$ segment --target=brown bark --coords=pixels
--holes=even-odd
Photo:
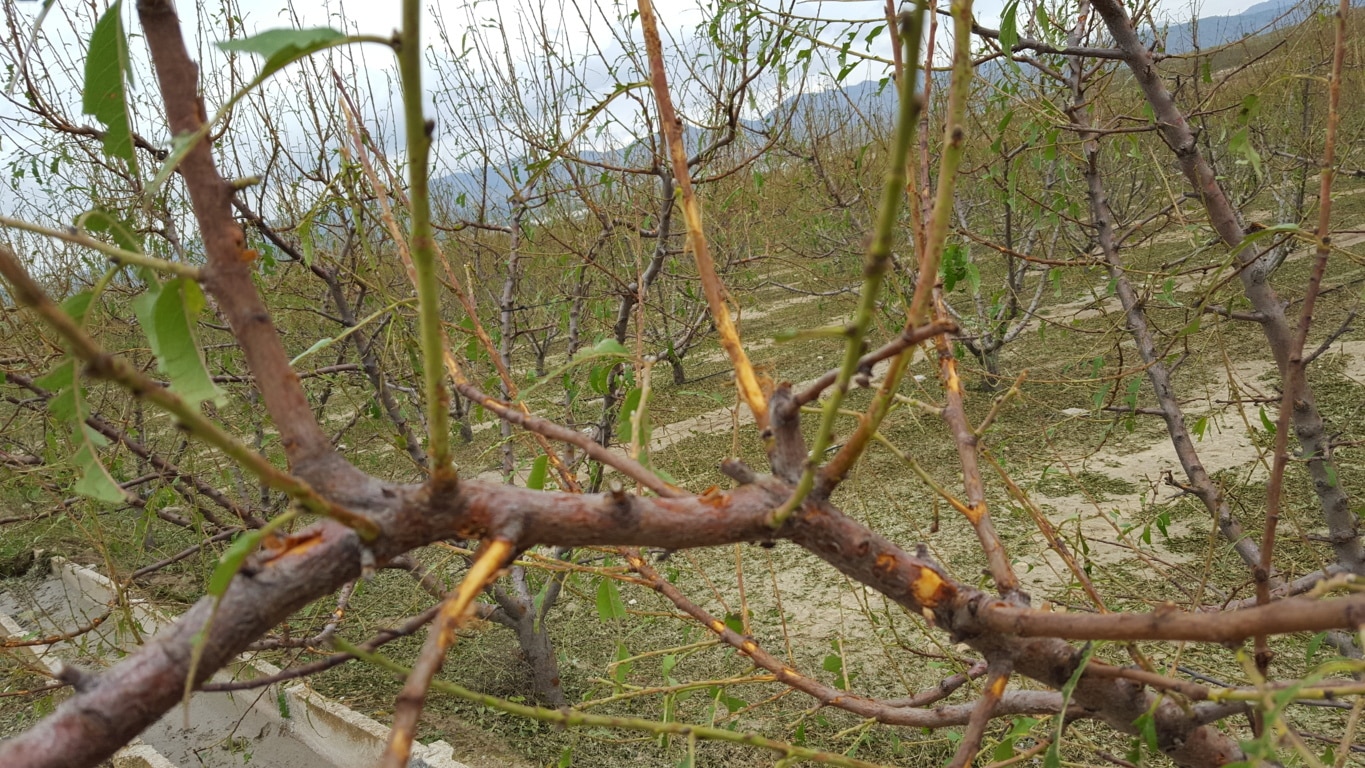
[[[827,505],[817,506],[774,533],[766,524],[767,513],[790,494],[790,486],[767,477],[731,492],[676,499],[543,492],[471,481],[453,495],[432,497],[424,487],[388,485],[366,477],[338,462],[326,476],[335,501],[369,513],[383,528],[371,549],[381,564],[429,541],[512,534],[519,548],[548,543],[633,545],[682,548],[786,537],[816,554],[845,574],[877,589],[917,614],[933,614],[936,624],[990,658],[1013,658],[1017,672],[1058,688],[1069,678],[1079,652],[1061,639],[1018,637],[1040,626],[1056,634],[1108,635],[1120,627],[1124,637],[1227,640],[1259,630],[1275,633],[1331,626],[1354,626],[1365,607],[1365,598],[1321,602],[1285,601],[1267,609],[1227,614],[1060,615],[1009,607],[974,589],[949,581],[931,564],[906,554],[892,543]],[[26,766],[90,766],[109,755],[178,702],[193,637],[207,621],[212,600],[203,600],[145,648],[103,674],[27,732],[0,745],[0,765]],[[199,671],[202,680],[294,611],[360,575],[362,545],[353,531],[326,521],[293,536],[281,550],[262,553],[231,584],[219,613],[224,619],[212,624]],[[1132,733],[1135,718],[1154,705],[1168,753],[1184,765],[1216,765],[1237,751],[1234,743],[1169,702],[1161,703],[1134,681],[1085,676],[1073,701],[1122,731]]]

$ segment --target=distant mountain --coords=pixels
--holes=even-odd
[[[838,88],[807,92],[785,100],[760,120],[742,121],[739,141],[755,145],[762,143],[761,132],[791,114],[790,131],[798,138],[832,127],[824,124],[850,114],[850,104],[867,119],[890,119],[896,108],[896,89],[884,80],[876,79],[848,84]],[[1235,14],[1170,24],[1158,34],[1145,31],[1148,44],[1173,55],[1226,45],[1248,36],[1298,25],[1312,16],[1320,6],[1294,0],[1266,0]],[[476,210],[482,189],[489,219],[505,219],[514,184],[529,177],[531,171],[522,162],[488,169],[486,174],[480,169],[456,172],[433,179],[433,189],[450,201],[463,200],[459,205],[468,214]],[[617,166],[642,167],[649,163],[647,142],[636,141],[620,149],[578,154],[585,160]],[[687,146],[692,153],[708,139],[707,133],[689,126],[684,136]],[[995,60],[978,68],[978,75],[989,80],[1000,76],[1003,63]],[[549,169],[540,183],[568,182],[567,172],[561,167]],[[935,73],[935,86],[947,84],[948,72]],[[1351,0],[1353,5],[1365,5],[1365,0]]]
[[[1198,48],[1205,49],[1224,45],[1258,33],[1295,26],[1305,21],[1313,15],[1315,8],[1313,2],[1296,2],[1292,0],[1268,0],[1252,6],[1237,14],[1201,18],[1196,22],[1173,23],[1166,30],[1162,47],[1167,53],[1182,54],[1191,52]],[[1352,5],[1361,5],[1363,0],[1352,0]],[[1335,10],[1337,4],[1331,3],[1330,10]]]

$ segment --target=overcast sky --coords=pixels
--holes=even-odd
[[[500,40],[488,21],[497,17],[513,38],[532,16],[542,17],[547,30],[564,48],[561,55],[571,58],[587,51],[598,54],[597,61],[613,61],[623,48],[612,36],[641,40],[638,22],[629,18],[637,0],[439,0],[425,3],[424,39],[428,45],[436,41],[440,22],[455,38],[467,30]],[[242,25],[236,33],[242,37],[278,27],[333,27],[348,32],[387,35],[400,26],[401,0],[236,0]],[[43,34],[74,64],[84,55],[90,22],[88,7],[77,0],[56,0],[56,7],[43,26]],[[376,102],[371,115],[401,115],[391,91],[396,65],[391,52],[382,46],[369,45],[347,49],[346,56],[355,56],[358,72],[368,76]],[[221,0],[198,3],[180,0],[179,6],[188,39],[196,40],[201,16],[207,18],[207,37],[195,46],[205,73],[214,72],[226,59],[210,44],[225,36]],[[703,20],[702,3],[714,6],[719,0],[654,0],[666,33],[665,49],[675,52]],[[884,18],[884,0],[799,0],[792,13],[806,17],[871,20]],[[0,163],[31,151],[41,155],[36,130],[11,119],[19,115],[12,105],[0,103],[0,129]],[[1208,16],[1245,11],[1248,0],[1204,0],[1196,7],[1188,0],[1157,0],[1170,19],[1187,19],[1192,15]],[[639,72],[586,72],[589,104],[611,92],[617,83],[640,78]],[[976,20],[987,26],[997,26],[999,14],[1006,0],[976,0]],[[461,157],[458,147],[439,144],[459,141],[459,128],[448,125],[438,132],[437,158]],[[54,88],[54,98],[67,100],[69,113],[80,121],[79,82]],[[885,76],[885,67],[854,70],[845,83]],[[42,3],[1,0],[22,15],[35,16]],[[635,138],[613,128],[597,140],[606,144],[620,144]],[[775,90],[750,107],[760,117],[783,92]],[[124,3],[125,23],[131,35],[139,34],[132,0]],[[290,78],[301,76],[295,67],[276,76],[272,86],[288,92]],[[828,68],[805,84],[806,89],[828,87],[832,78]],[[869,52],[886,58],[887,35],[875,39]],[[144,61],[140,75],[134,74],[134,90],[151,85]],[[79,63],[64,72],[54,72],[54,77],[80,78]],[[785,0],[750,0],[766,9],[782,6]],[[144,58],[145,48],[136,42],[129,48],[134,58]],[[286,122],[280,129],[296,136],[301,127]],[[436,79],[429,69],[425,84],[429,95]],[[396,125],[379,132],[396,139]],[[827,41],[838,39],[837,30],[823,35]],[[93,0],[98,10],[107,7],[107,0]],[[631,108],[624,100],[617,100],[612,107]],[[514,39],[511,49],[513,59],[519,47]],[[674,82],[675,93],[688,83]],[[71,14],[84,17],[72,25]],[[591,21],[583,22],[585,8]]]

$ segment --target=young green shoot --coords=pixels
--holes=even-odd
[[[774,528],[780,527],[803,502],[814,485],[817,465],[830,445],[841,403],[857,370],[859,361],[864,351],[864,340],[875,316],[877,302],[891,258],[896,227],[906,183],[909,151],[914,139],[922,103],[916,91],[916,69],[908,67],[899,81],[899,108],[892,149],[882,193],[878,220],[864,260],[863,281],[859,304],[852,322],[844,328],[846,338],[843,362],[831,391],[824,404],[820,425],[796,488],[786,502],[773,513],[770,522]],[[900,21],[902,43],[907,61],[918,61],[924,9],[918,5],[913,12],[902,14]]]
[[[438,282],[435,269],[437,251],[432,222],[429,192],[429,159],[435,122],[426,120],[423,113],[421,23],[422,3],[418,0],[404,0],[402,8],[403,27],[397,47],[402,90],[406,138],[410,209],[409,245],[417,283],[420,342],[428,429],[428,452],[433,479],[440,481],[453,477],[449,428],[450,395],[445,383],[442,364],[446,342],[441,322]]]

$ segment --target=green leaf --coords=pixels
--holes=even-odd
[[[324,28],[294,29],[285,28],[269,30],[247,38],[222,41],[216,44],[221,50],[251,53],[263,57],[265,61],[258,79],[266,77],[291,63],[312,53],[346,40],[346,36],[337,30]]]
[[[163,284],[152,282],[143,294],[134,299],[133,308],[151,348],[158,361],[158,369],[170,379],[171,391],[195,407],[204,400],[219,400],[223,393],[213,382],[206,368],[194,334],[195,320],[205,304],[203,293],[194,281],[183,278],[175,278]]]
[[[65,313],[79,324],[83,324],[84,320],[89,308],[93,295],[90,291],[82,291],[64,300],[61,304],[61,306]]]
[[[623,643],[618,643],[614,661],[618,662],[613,669],[613,679],[619,683],[623,683],[629,675],[633,666],[633,662],[628,662],[624,660],[631,658],[631,653]]]
[[[993,754],[993,758],[996,762],[1006,760],[1015,755],[1015,745],[1018,739],[1025,737],[1039,721],[1035,718],[1023,717],[1018,717],[1013,720],[1010,730],[1002,739]]]
[[[291,366],[295,365],[304,358],[330,345],[335,342],[335,338],[331,337],[323,337],[311,345],[305,350],[298,355],[291,359],[290,364]]]
[[[1015,753],[1014,740],[1007,738],[998,743],[992,754],[992,760],[996,762],[1001,762],[1014,757]]]
[[[117,246],[125,250],[143,254],[141,239],[127,222],[104,210],[96,208],[81,214],[76,220],[76,226],[90,233],[103,233],[108,235]]]
[[[642,389],[638,387],[631,389],[623,399],[617,425],[617,438],[620,443],[627,445],[631,443],[633,435],[632,416],[640,405],[642,394]],[[641,445],[648,445],[647,425],[642,424],[641,435]]]
[[[976,264],[969,260],[965,265],[965,277],[972,293],[976,294],[980,292],[981,280],[979,269]]]
[[[79,478],[72,488],[76,493],[94,500],[111,503],[125,503],[131,495],[122,488],[99,459],[98,450],[108,442],[103,436],[85,423],[88,413],[73,359],[68,358],[47,374],[35,381],[38,386],[56,391],[56,395],[48,403],[48,411],[56,418],[69,426],[75,450],[72,460],[79,472]]]
[[[1320,632],[1313,635],[1306,647],[1305,664],[1311,664],[1315,655],[1321,647],[1327,636],[1327,632]]]
[[[259,529],[245,532],[235,538],[221,556],[207,584],[207,594],[213,597],[212,606],[208,619],[198,632],[192,636],[190,663],[182,696],[183,703],[187,708],[198,668],[212,626],[215,620],[223,598],[234,577],[240,570],[246,559],[269,534],[288,525],[298,514],[292,509],[269,521],[266,525]]]
[[[730,714],[732,714],[748,706],[748,702],[742,699],[730,695],[722,690],[719,700],[724,704]]]
[[[599,583],[596,602],[599,618],[605,622],[623,618],[627,615],[617,587],[614,581],[604,578]]]
[[[51,371],[33,382],[38,386],[51,391],[58,391],[69,387],[73,381],[74,371],[74,360],[67,358]]]
[[[612,367],[608,365],[594,366],[590,369],[589,376],[589,384],[591,389],[598,394],[606,394],[608,377]]]
[[[1259,418],[1262,425],[1268,434],[1274,436],[1277,430],[1276,425],[1269,417],[1264,407],[1259,407]]]
[[[1242,127],[1231,136],[1227,145],[1229,151],[1242,157],[1243,161],[1251,165],[1256,175],[1260,177],[1262,172],[1261,157],[1251,142],[1248,127]]]
[[[592,354],[597,355],[616,355],[630,357],[630,351],[616,339],[608,337],[601,340],[595,344],[592,350]]]
[[[1000,43],[1007,55],[1018,42],[1017,16],[1018,0],[1012,0],[1005,5],[1002,15],[999,38]]]
[[[954,243],[946,247],[940,263],[940,269],[944,284],[944,293],[951,293],[957,284],[967,277],[966,260],[966,250],[959,244]]]
[[[1035,12],[1035,18],[1039,27],[1045,34],[1055,28],[1055,26],[1052,21],[1045,6],[1041,3],[1036,5]]]
[[[543,454],[534,459],[527,481],[527,488],[538,490],[544,489],[548,471],[548,456]]]
[[[94,117],[105,126],[103,148],[106,155],[123,159],[136,176],[137,166],[126,100],[125,79],[128,68],[128,58],[126,37],[121,18],[121,0],[116,0],[99,19],[91,34],[85,66],[82,100],[83,113]]]
[[[310,210],[304,217],[298,226],[297,231],[300,249],[305,266],[311,267],[314,257],[315,248],[313,230],[313,211]],[[471,337],[471,342],[475,341]]]
[[[1109,383],[1098,388],[1092,397],[1093,409],[1098,410],[1103,407],[1105,402],[1108,397],[1112,387]]]
[[[84,423],[76,424],[75,434],[78,446],[74,460],[81,473],[81,477],[72,488],[76,493],[98,501],[118,504],[126,502],[130,495],[126,490],[122,489],[99,459],[96,448],[105,442],[103,436]]]

